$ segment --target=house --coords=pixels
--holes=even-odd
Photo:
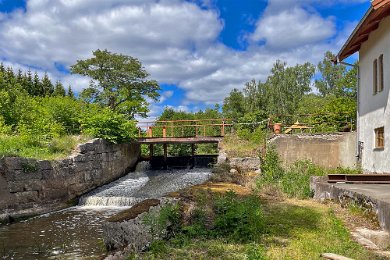
[[[390,0],[373,0],[370,8],[351,35],[338,54],[337,60],[341,62],[353,54],[359,51],[359,70],[358,103],[357,134],[359,157],[364,172],[375,173],[390,173],[390,80]]]

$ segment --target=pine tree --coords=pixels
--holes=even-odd
[[[1,73],[5,73],[5,71],[6,71],[3,63],[0,63],[0,71]]]
[[[49,96],[53,95],[54,91],[54,87],[50,79],[47,74],[48,73],[45,73],[42,79],[42,82],[43,96]]]
[[[33,84],[32,95],[35,96],[43,96],[43,92],[42,85],[40,81],[40,79],[37,72],[35,72],[34,75]]]
[[[67,92],[67,96],[71,98],[75,98],[74,92],[73,91],[70,85],[69,84]]]
[[[6,82],[10,85],[13,85],[15,82],[16,81],[14,72],[13,71],[12,67],[7,67],[6,71],[5,72],[5,78]]]
[[[53,96],[64,96],[62,97],[66,96],[66,92],[64,87],[60,81],[57,81],[55,86],[54,89]]]
[[[16,82],[20,84],[23,84],[23,73],[21,69],[18,69],[18,71],[16,77]]]
[[[34,89],[33,84],[34,86],[33,82],[32,73],[30,69],[29,69],[27,73],[24,86],[23,86],[25,89],[29,94],[29,95],[33,95]]]

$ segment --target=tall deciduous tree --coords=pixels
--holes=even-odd
[[[349,97],[356,98],[357,71],[357,66],[352,67],[351,69],[347,69],[346,65],[338,64],[334,64],[335,55],[329,51],[325,53],[324,58],[317,66],[318,70],[321,74],[321,79],[316,80],[315,84],[322,96],[333,95],[340,97]]]
[[[149,73],[143,67],[139,60],[130,56],[120,54],[112,53],[107,50],[97,50],[93,52],[93,57],[89,59],[77,61],[75,65],[71,66],[71,73],[79,74],[90,77],[92,81],[89,88],[85,89],[81,94],[82,99],[102,104],[108,106],[113,110],[125,114],[130,118],[134,118],[135,115],[145,116],[148,111],[148,106],[147,97],[156,101],[159,96],[158,90],[160,89],[158,83],[154,80],[149,80]]]

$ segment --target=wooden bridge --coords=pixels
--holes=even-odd
[[[141,144],[149,144],[149,153],[150,151],[149,159],[153,157],[153,147],[157,144],[162,144],[164,151],[164,162],[167,158],[167,146],[170,144],[191,144],[192,148],[192,156],[195,156],[195,145],[205,143],[219,143],[225,135],[226,132],[231,130],[233,125],[231,119],[204,119],[202,120],[177,120],[161,121],[139,122],[137,124],[139,130],[137,142]]]

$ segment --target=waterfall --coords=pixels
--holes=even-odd
[[[149,162],[139,162],[135,171],[129,173],[125,176],[111,183],[101,187],[81,197],[79,201],[79,206],[95,206],[102,207],[106,206],[117,207],[127,207],[135,205],[135,204],[148,198],[158,198],[163,196],[170,192],[173,192],[189,186],[204,183],[209,177],[212,170],[203,168],[197,169],[186,169],[176,170],[172,169],[168,170],[150,170]]]
[[[141,197],[134,197],[135,193],[141,189],[149,180],[148,176],[145,174],[149,167],[149,162],[141,162],[138,163],[134,172],[131,172],[127,175],[109,184],[103,186],[81,197],[79,201],[79,206],[112,206],[114,207],[131,206],[145,199]]]

